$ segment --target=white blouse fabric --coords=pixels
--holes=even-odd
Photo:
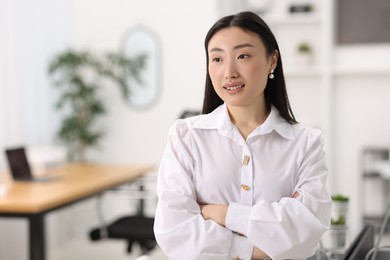
[[[272,107],[270,114],[264,123],[256,128],[245,140],[231,121],[225,103],[209,114],[177,120],[169,132],[167,145],[159,169],[157,185],[158,204],[156,210],[154,231],[158,244],[171,260],[179,260],[250,259],[254,246],[260,248],[273,259],[305,259],[313,254],[323,233],[329,228],[331,207],[331,200],[326,190],[327,165],[320,131],[297,124],[291,125],[282,118],[276,108]],[[218,204],[229,205],[226,220],[226,228],[211,220],[203,220],[200,210],[199,204]],[[298,198],[291,198],[296,191],[300,194]]]

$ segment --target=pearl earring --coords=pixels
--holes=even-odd
[[[268,79],[273,79],[274,77],[274,73],[273,75],[274,70],[271,70],[271,71],[268,77],[270,78]]]

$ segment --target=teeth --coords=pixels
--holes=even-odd
[[[238,89],[242,87],[242,85],[240,85],[236,86],[228,87],[225,89],[230,90],[234,90]]]

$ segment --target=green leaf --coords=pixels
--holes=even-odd
[[[349,198],[341,194],[335,194],[331,196],[331,199],[334,201],[341,201],[345,202],[349,200]]]
[[[67,113],[62,120],[58,133],[58,137],[68,145],[75,154],[82,156],[86,147],[96,146],[104,135],[104,131],[96,128],[96,124],[99,119],[106,111],[105,105],[100,98],[97,91],[102,88],[106,81],[110,81],[119,88],[123,96],[126,98],[131,94],[131,87],[128,79],[131,77],[142,85],[141,71],[146,68],[147,54],[143,54],[136,57],[128,57],[122,52],[109,52],[103,55],[98,55],[86,50],[77,51],[73,49],[68,49],[55,56],[48,65],[48,74],[53,80],[53,85],[61,92],[59,98],[55,104],[56,110],[65,110]]]

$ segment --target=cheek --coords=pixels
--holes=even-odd
[[[252,66],[250,70],[249,70],[252,75],[268,75],[268,70],[266,65],[267,64],[259,63],[254,66]]]
[[[266,67],[262,63],[261,65],[255,66],[254,66],[249,70],[248,71],[249,76],[254,79],[254,80],[263,82],[268,80],[268,71]]]
[[[217,77],[218,71],[217,73],[217,68],[214,66],[210,65],[208,68],[210,77],[212,81],[216,79]]]
[[[209,66],[209,75],[214,89],[216,93],[220,98],[222,94],[222,88],[220,87],[222,83],[221,82],[218,71],[214,68],[210,68]]]
[[[218,70],[213,66],[209,66],[209,75],[212,82],[214,86],[218,86],[220,83]]]
[[[264,68],[260,68],[254,69],[253,67],[253,69],[246,71],[248,72],[247,77],[248,82],[251,86],[255,86],[254,87],[247,89],[254,92],[251,93],[255,96],[260,93],[264,92],[264,90],[267,84],[268,80],[268,74]]]

